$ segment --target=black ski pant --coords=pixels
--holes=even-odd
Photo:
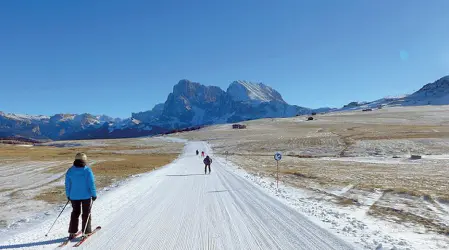
[[[86,228],[85,234],[86,233],[87,234],[92,232],[91,227],[91,220],[92,216],[89,217],[89,215],[91,208],[91,199],[87,199],[89,200],[71,200],[72,207],[73,209],[71,214],[71,218],[69,228],[69,233],[78,233],[79,219],[82,210],[82,227],[80,231],[82,231]],[[88,216],[89,218],[88,222],[87,220]],[[87,229],[86,226],[86,221],[87,223]]]
[[[207,172],[207,167],[209,170],[209,174],[211,171],[211,169],[210,164],[206,164],[205,167],[205,175]]]

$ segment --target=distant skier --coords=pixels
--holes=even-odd
[[[202,157],[206,156],[205,155],[204,151],[202,151],[201,154]]]
[[[75,156],[75,160],[72,167],[67,171],[65,179],[65,187],[67,199],[71,201],[73,210],[72,210],[69,228],[69,239],[73,239],[76,235],[78,231],[79,218],[82,209],[82,226],[81,231],[85,230],[85,234],[89,235],[92,231],[91,226],[91,216],[89,216],[91,209],[92,201],[95,201],[97,198],[95,180],[92,170],[87,165],[87,156],[83,153],[79,153]]]
[[[196,151],[196,155],[198,156],[199,155],[199,151],[197,149]]]
[[[205,156],[207,157],[203,160],[203,162],[205,165],[205,174],[207,174],[207,167],[209,170],[209,175],[211,172],[211,166],[212,160],[209,156]]]

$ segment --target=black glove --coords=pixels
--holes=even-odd
[[[92,199],[94,201],[98,198],[95,196],[93,196]]]
[[[71,201],[69,196],[68,198],[67,196],[68,201]]]

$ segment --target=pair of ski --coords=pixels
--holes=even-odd
[[[92,232],[92,233],[86,236],[81,237],[80,241],[79,241],[72,247],[78,247],[83,243],[95,233],[101,229],[101,226],[97,226]],[[68,239],[68,238],[57,247],[60,248],[66,246],[68,243],[77,238],[83,233],[81,231],[77,233],[76,234],[74,239]]]

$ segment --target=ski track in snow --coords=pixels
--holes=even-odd
[[[341,249],[354,249],[351,245],[318,226],[291,208],[265,193],[253,183],[225,168],[219,160],[212,163],[212,175],[204,175],[202,159],[194,155],[195,150],[205,150],[213,158],[212,153],[206,144],[201,142],[191,142],[186,145],[184,154],[176,161],[163,168],[135,178],[125,185],[100,197],[93,205],[93,226],[102,225],[102,229],[83,244],[81,249],[283,249],[306,249],[310,250]],[[55,218],[51,218],[8,239],[0,241],[0,249],[55,249],[66,235],[70,213],[68,208],[58,221],[48,238],[43,237]],[[75,243],[70,243],[66,248],[70,248]]]

